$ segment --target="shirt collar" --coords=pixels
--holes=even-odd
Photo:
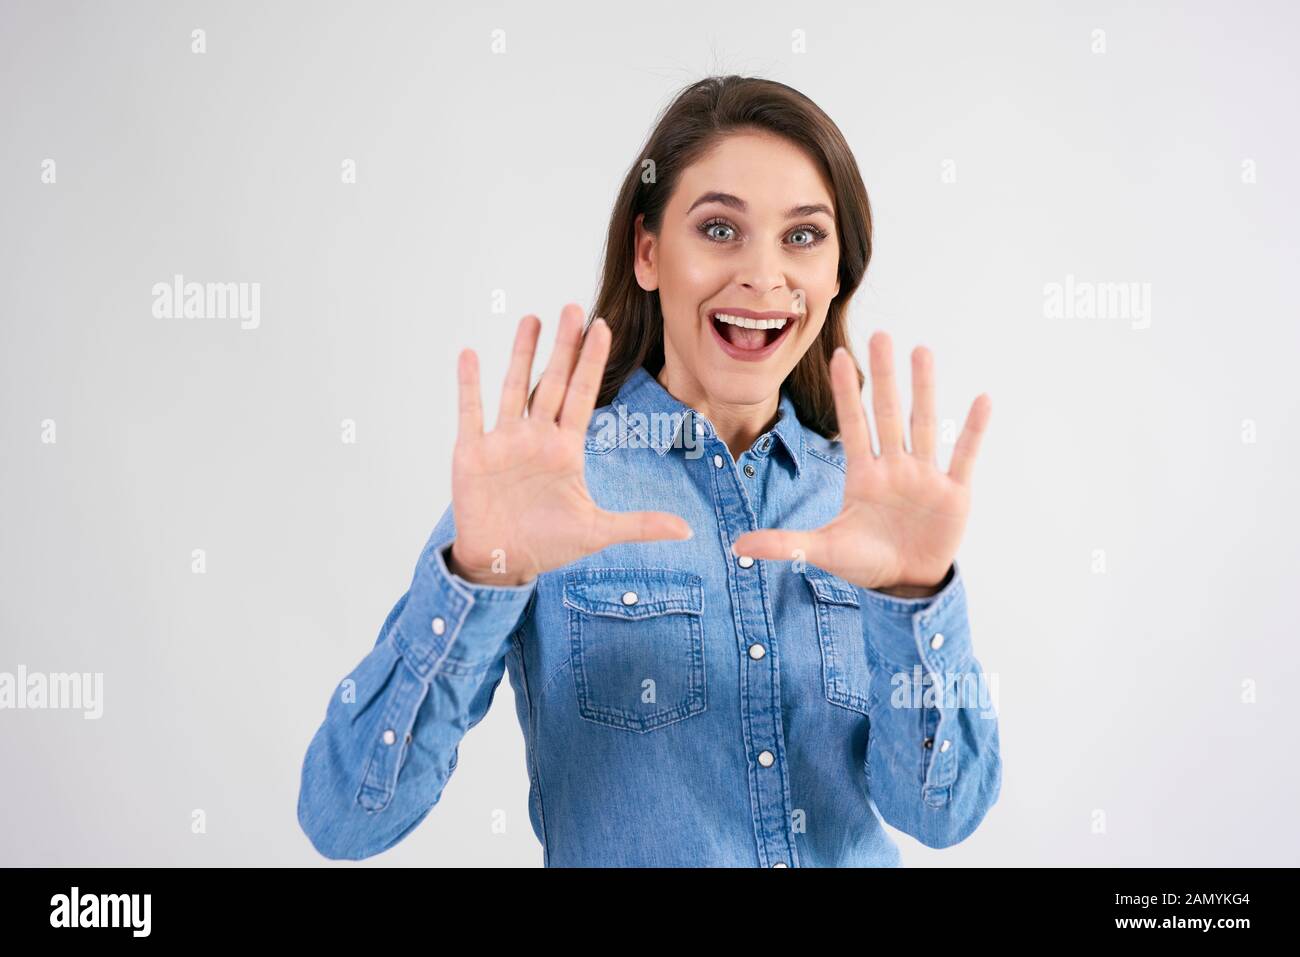
[[[798,418],[796,408],[786,389],[782,386],[779,407],[779,417],[771,432],[785,449],[795,467],[795,474],[797,478],[801,472],[804,435],[804,427]],[[766,435],[757,440],[761,448],[768,439]]]
[[[713,426],[708,419],[674,397],[642,366],[638,366],[627,378],[611,403],[611,411],[624,425],[618,432],[631,432],[637,435],[640,442],[654,449],[661,457],[671,447],[699,448],[695,441],[688,443],[682,431],[691,427],[700,438],[707,439],[715,434]],[[798,418],[795,406],[784,386],[780,391],[777,420],[771,429],[758,437],[752,447],[755,454],[764,455],[777,446],[784,448],[794,467],[796,478],[801,474],[804,445],[803,427]],[[622,444],[616,437],[612,444]]]

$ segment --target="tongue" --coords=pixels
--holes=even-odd
[[[744,328],[728,323],[720,323],[722,332],[727,341],[734,346],[741,349],[752,350],[761,349],[766,343],[767,337],[766,330]]]

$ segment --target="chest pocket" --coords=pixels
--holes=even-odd
[[[865,714],[869,713],[872,695],[871,676],[872,670],[867,653],[862,614],[856,588],[844,580],[812,565],[804,565],[804,575],[812,594],[822,661],[822,672],[825,697],[832,703]]]
[[[628,731],[645,733],[699,714],[707,708],[702,618],[704,586],[700,575],[665,569],[625,568],[582,568],[565,572],[562,601],[568,610],[571,667],[581,716],[593,722]]]

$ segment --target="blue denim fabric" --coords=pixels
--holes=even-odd
[[[595,410],[586,441],[586,476],[594,501],[611,511],[664,510],[682,515],[695,531],[691,540],[614,545],[519,587],[478,586],[448,572],[446,550],[456,535],[450,506],[437,523],[419,559],[410,588],[387,615],[374,648],[335,690],[303,762],[297,818],[318,852],[333,859],[364,859],[394,846],[431,812],[456,766],[461,739],[484,717],[507,670],[526,744],[530,818],[548,866],[899,866],[899,850],[880,819],[935,849],[952,845],[972,834],[1000,793],[1001,773],[997,717],[983,683],[977,701],[969,683],[983,674],[973,652],[961,571],[955,561],[939,594],[905,600],[859,587],[809,564],[736,558],[729,546],[743,532],[767,527],[816,528],[836,516],[842,501],[845,465],[842,446],[801,425],[785,391],[776,424],[735,461],[709,421],[674,398],[645,369],[637,369],[611,404]]]

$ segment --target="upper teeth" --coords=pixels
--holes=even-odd
[[[771,319],[756,319],[731,315],[723,313],[716,313],[715,318],[722,322],[753,329],[781,329],[789,321],[785,318]]]

